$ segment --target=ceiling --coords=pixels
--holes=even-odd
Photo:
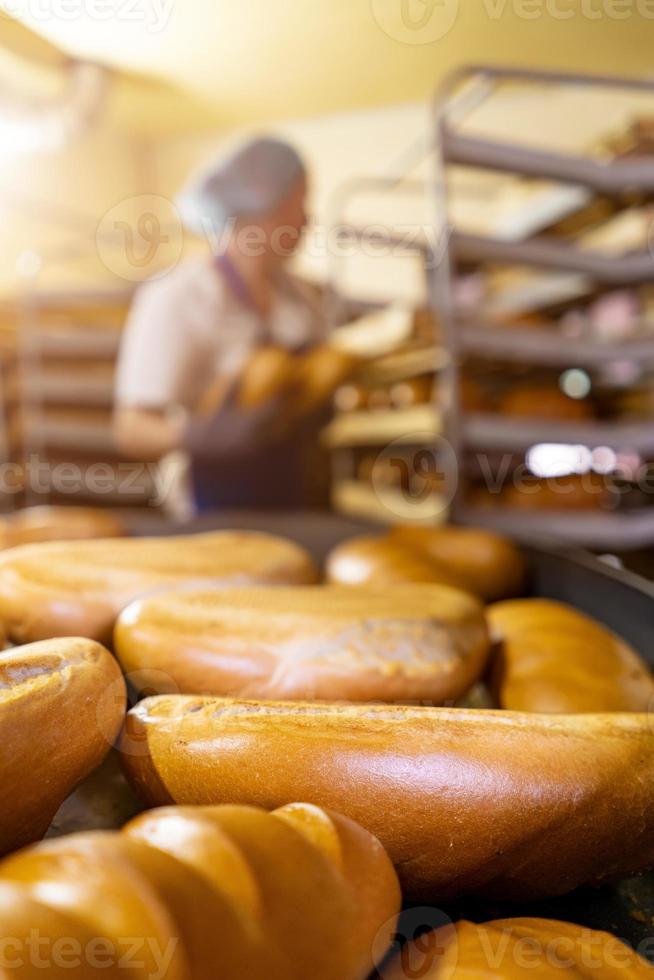
[[[428,98],[439,78],[460,63],[486,61],[644,74],[654,69],[654,21],[642,13],[654,5],[632,0],[440,0],[166,0],[68,0],[67,7],[74,12],[64,20],[44,17],[42,5],[22,5],[21,22],[49,44],[33,39],[31,56],[52,61],[58,49],[67,54],[98,60],[118,70],[121,79],[116,106],[125,119],[143,128],[172,129],[262,122]],[[5,15],[0,17],[0,43],[30,49],[29,35]],[[403,3],[414,24],[409,29],[400,17]],[[14,0],[0,0],[0,7],[16,9]],[[91,16],[97,5],[101,18]]]

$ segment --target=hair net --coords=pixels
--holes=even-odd
[[[273,210],[287,195],[297,181],[305,175],[305,167],[298,153],[288,143],[268,137],[258,137],[250,140],[213,165],[183,191],[177,202],[183,222],[192,231],[200,235],[219,234],[231,219],[249,216],[261,216]]]

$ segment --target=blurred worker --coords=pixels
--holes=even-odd
[[[144,460],[159,459],[180,448],[189,455],[192,491],[196,509],[293,507],[301,503],[300,451],[295,431],[281,432],[275,424],[280,406],[273,401],[250,411],[241,408],[235,395],[238,380],[255,348],[270,344],[296,352],[319,344],[325,331],[320,308],[309,288],[292,277],[285,267],[299,245],[306,222],[307,180],[305,166],[293,147],[272,138],[258,138],[248,141],[192,184],[179,203],[184,222],[192,231],[210,240],[211,255],[182,263],[161,278],[147,283],[139,289],[128,319],[118,364],[115,427],[116,443],[125,454]],[[207,391],[225,389],[225,397],[211,415],[201,414],[202,401]]]

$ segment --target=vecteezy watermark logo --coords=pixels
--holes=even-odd
[[[183,244],[183,231],[180,215],[173,203],[166,198],[158,195],[137,195],[120,201],[105,213],[98,226],[96,233],[96,246],[98,254],[103,263],[111,272],[128,281],[137,282],[162,276],[180,260]]]
[[[388,444],[379,452],[372,466],[371,479],[373,489],[377,499],[393,517],[403,520],[414,520],[417,510],[425,520],[436,520],[445,516],[457,490],[457,460],[455,452],[447,440],[428,431],[419,431],[410,433]]]
[[[392,922],[386,923],[379,931],[373,943],[372,956],[377,967],[379,980],[426,980],[437,974],[441,977],[442,958],[448,947],[454,945],[456,955],[456,935],[454,924],[448,915],[440,909],[429,907],[415,907],[404,912],[395,928]],[[389,932],[394,934],[389,952],[388,946]],[[443,975],[443,980],[452,976],[453,968]],[[449,959],[454,965],[457,955]]]
[[[406,44],[421,45],[433,43],[445,37],[455,25],[459,11],[459,0],[371,0],[371,7],[374,18],[385,33],[393,39]]]
[[[175,0],[4,0],[2,7],[4,12],[17,19],[42,23],[50,21],[74,22],[82,19],[101,23],[110,21],[136,24],[151,34],[164,32],[169,23]]]

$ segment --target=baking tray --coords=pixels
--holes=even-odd
[[[587,553],[542,545],[523,547],[529,566],[529,593],[570,603],[619,633],[654,667],[654,585],[634,573],[618,568]],[[408,906],[403,914],[397,934],[401,941],[425,929],[464,917],[476,921],[520,915],[561,919],[610,932],[631,944],[654,962],[654,873],[596,889],[578,890],[560,898],[534,903],[509,904],[468,899],[440,907]],[[222,528],[245,528],[282,534],[305,546],[321,564],[331,548],[351,536],[380,532],[379,526],[318,513],[229,513],[204,517],[182,527],[162,522],[160,517],[139,515],[131,521],[133,533],[166,534]],[[88,828],[98,829],[119,827],[139,806],[120,775],[115,758],[110,758],[101,772],[95,774],[63,806],[54,823],[52,833],[57,834]]]

